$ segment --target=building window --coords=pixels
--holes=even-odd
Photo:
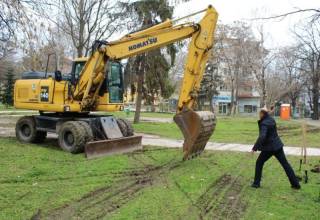
[[[244,105],[244,112],[247,113],[253,113],[257,112],[257,106],[251,105]]]
[[[221,102],[220,104],[219,102],[219,113],[222,114],[228,114],[229,110],[229,105],[230,104]]]

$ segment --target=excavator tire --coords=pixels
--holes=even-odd
[[[134,134],[134,130],[132,124],[132,123],[125,119],[121,119],[126,123],[128,131],[128,136],[133,136]]]
[[[84,121],[78,121],[78,122],[86,131],[86,143],[94,140],[94,137],[92,129],[88,123]]]
[[[59,145],[63,150],[74,154],[80,153],[84,151],[85,144],[88,137],[87,131],[83,125],[84,124],[77,121],[68,121],[63,123],[59,131],[58,137]]]
[[[45,131],[37,131],[36,137],[34,141],[34,143],[41,143],[45,141],[43,140],[45,140],[47,136],[47,132]]]
[[[123,136],[126,137],[128,136],[128,131],[127,126],[123,120],[119,118],[117,119],[116,119],[118,126],[120,129]]]
[[[132,125],[128,120],[120,118],[118,118],[117,121],[119,127],[124,137],[134,136],[132,135],[134,135],[134,131]]]
[[[47,132],[43,131],[37,131],[36,127],[36,123],[34,117],[32,116],[24,116],[17,121],[16,126],[16,136],[18,140],[22,142],[33,143],[39,143],[44,141],[47,135]]]

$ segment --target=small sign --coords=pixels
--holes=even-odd
[[[41,102],[48,102],[49,100],[49,87],[47,86],[41,86],[40,99]]]

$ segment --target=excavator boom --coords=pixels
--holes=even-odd
[[[127,35],[117,41],[100,43],[86,65],[78,86],[75,91],[75,97],[82,97],[82,109],[90,109],[95,102],[95,98],[97,94],[89,95],[95,81],[101,82],[100,78],[104,75],[104,67],[108,60],[119,60],[130,57],[156,49],[184,39],[191,38],[188,56],[186,62],[181,90],[177,109],[177,113],[173,119],[180,129],[184,136],[184,141],[183,148],[184,154],[183,159],[188,159],[202,152],[214,130],[216,122],[215,115],[211,112],[207,111],[197,112],[193,110],[206,66],[214,41],[214,36],[218,15],[215,9],[210,5],[206,10],[200,11],[206,13],[199,23],[187,23],[174,25],[175,21],[168,20],[162,23],[141,31]],[[87,146],[87,155],[94,151],[90,150],[90,146]],[[92,144],[95,148],[97,148],[97,144]],[[93,72],[95,74],[84,74]],[[95,87],[100,88],[100,84]]]

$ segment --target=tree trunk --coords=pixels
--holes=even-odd
[[[155,112],[156,108],[155,110],[155,95],[153,94],[151,94],[152,98],[151,96],[151,112]]]
[[[210,111],[213,112],[214,112],[214,108],[213,103],[214,105],[213,100],[214,95],[212,94],[210,94],[209,98],[210,96],[210,103],[209,101],[210,105]]]
[[[140,72],[138,76],[137,88],[137,92],[136,109],[134,119],[134,123],[139,123],[140,121],[140,115],[142,102],[143,90],[142,92],[143,88],[144,76],[144,71]]]
[[[233,116],[234,116],[239,113],[238,104],[239,106],[239,74],[238,72],[236,76],[235,93],[235,102],[233,112]]]
[[[232,79],[231,82],[231,101],[230,105],[231,103],[230,110],[230,114],[233,115],[234,115],[234,104],[235,100],[234,95],[234,79]]]
[[[312,92],[313,94],[312,98],[313,108],[313,114],[312,119],[315,120],[319,120],[319,95],[320,97],[319,90],[319,80],[316,80],[312,83],[314,83]]]
[[[292,113],[293,116],[295,116],[296,110],[296,98],[291,98]]]

